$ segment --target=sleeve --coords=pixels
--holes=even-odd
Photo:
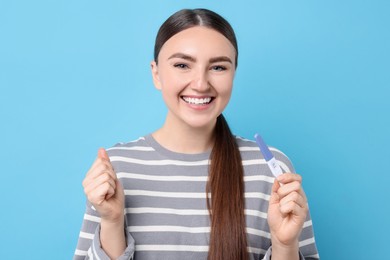
[[[307,215],[306,220],[303,226],[299,241],[300,260],[315,260],[319,259],[319,255],[315,241],[313,226],[311,216],[309,211]],[[272,149],[274,155],[276,159],[282,168],[283,172],[288,172],[295,173],[295,170],[291,162],[287,156],[280,151],[276,149]],[[270,260],[272,253],[272,245],[267,251],[265,255],[261,260]]]
[[[79,235],[77,246],[74,255],[73,260],[101,259],[102,260],[110,259],[104,251],[101,246],[100,241],[100,218],[97,211],[93,207],[88,201],[87,203],[86,210],[84,216],[82,226]],[[132,236],[126,230],[126,236],[127,246],[124,252],[118,259],[121,260],[128,260],[133,259],[134,252],[135,248],[135,242]]]
[[[262,260],[271,260],[272,251],[272,247],[271,247],[267,250],[266,254]],[[306,258],[301,254],[303,253],[299,252],[300,254],[299,259],[302,260],[310,260],[319,259],[318,257],[316,258],[312,258],[310,257]]]
[[[313,229],[312,222],[310,215],[310,213],[308,213],[307,218],[304,224],[299,240],[299,246],[300,260],[320,260],[319,256],[315,241]],[[262,260],[271,260],[272,250],[272,246],[270,246]]]

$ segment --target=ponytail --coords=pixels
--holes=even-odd
[[[217,119],[215,131],[215,142],[210,156],[211,162],[209,169],[209,179],[206,188],[207,194],[211,193],[212,197],[207,199],[207,206],[209,211],[211,222],[210,244],[209,251],[208,260],[248,260],[247,248],[246,229],[244,210],[245,208],[244,192],[243,169],[240,153],[234,137],[231,132],[227,123],[222,114]],[[156,37],[154,52],[154,60],[158,64],[158,57],[161,49],[168,39],[180,32],[189,28],[197,26],[203,26],[215,30],[228,39],[233,46],[236,52],[235,61],[235,67],[237,67],[238,55],[238,49],[237,40],[233,29],[229,23],[223,17],[212,11],[205,9],[184,9],[175,13],[166,20],[160,28]]]
[[[215,136],[214,146],[210,156],[211,162],[209,170],[209,179],[206,188],[207,194],[211,193],[211,199],[207,198],[207,206],[210,214],[211,222],[211,227],[208,260],[248,260],[246,232],[246,227],[244,211],[245,207],[243,169],[241,157],[235,138],[232,134],[228,125],[222,113],[217,119],[214,136]]]

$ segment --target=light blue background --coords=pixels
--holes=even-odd
[[[233,97],[225,113],[235,133],[252,139],[255,132],[260,132],[268,143],[284,151],[292,160],[296,169],[304,178],[304,186],[308,197],[321,259],[384,259],[388,254],[389,233],[390,137],[390,36],[389,1],[331,0],[263,1],[191,1],[187,0],[141,1],[93,1],[89,0],[45,1],[0,0],[0,161],[0,194],[1,202],[0,225],[0,259],[70,259],[74,253],[85,204],[81,182],[99,147],[108,147],[120,141],[129,141],[155,130],[162,124],[166,109],[158,91],[154,89],[149,71],[155,35],[161,23],[173,12],[182,8],[206,7],[219,12],[231,22],[238,36],[240,53]]]

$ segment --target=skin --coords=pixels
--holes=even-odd
[[[122,255],[126,247],[124,220],[124,200],[125,200],[123,188],[117,178],[105,149],[101,148],[98,152],[98,156],[88,172],[83,182],[84,191],[88,199],[99,213],[101,217],[101,225],[100,236],[102,248],[111,259],[115,259]]]
[[[213,144],[213,130],[215,126],[217,117],[222,113],[229,101],[232,91],[235,68],[234,62],[236,53],[231,43],[222,35],[216,31],[203,27],[198,26],[183,31],[170,38],[163,46],[158,57],[158,63],[151,61],[151,67],[152,75],[155,87],[160,90],[168,111],[164,125],[160,129],[153,133],[153,137],[163,146],[172,151],[191,154],[201,153],[211,149]],[[124,192],[104,149],[100,149],[96,160],[87,174],[83,182],[84,190],[88,199],[101,215],[101,226],[100,235],[102,247],[111,259],[122,255],[126,247],[124,220]],[[299,259],[298,252],[298,238],[307,214],[307,206],[306,197],[301,185],[301,177],[297,174],[286,173],[280,176],[273,185],[268,212],[268,222],[270,227],[273,250],[272,255],[273,260],[290,260]],[[211,102],[202,105],[189,103],[189,99],[196,100],[211,98]]]
[[[308,212],[307,199],[302,187],[302,179],[300,175],[291,173],[286,173],[279,176],[274,182],[269,203],[268,216],[268,223],[270,227],[272,244],[272,259],[299,259],[299,247],[298,240]]]
[[[235,70],[234,60],[236,55],[234,47],[223,35],[213,30],[202,27],[193,27],[177,34],[170,38],[163,46],[158,57],[158,65],[154,60],[151,64],[153,80],[156,88],[161,91],[164,100],[168,108],[168,112],[164,126],[153,134],[154,138],[162,145],[171,150],[186,153],[199,153],[212,148],[212,133],[216,123],[216,119],[222,112],[228,103],[231,95]],[[186,103],[181,97],[211,97],[212,101],[209,105],[197,106]]]

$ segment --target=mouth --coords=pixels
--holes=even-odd
[[[181,96],[181,99],[185,102],[192,105],[204,106],[210,104],[214,99],[214,97],[195,97]]]

